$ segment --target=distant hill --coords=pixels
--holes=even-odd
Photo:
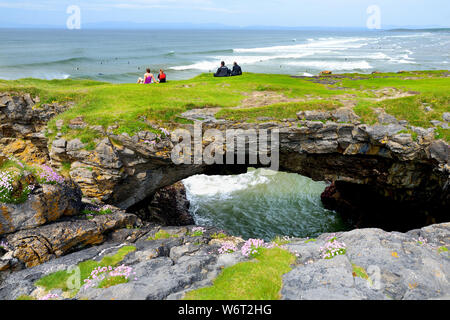
[[[369,30],[364,26],[360,27],[312,26],[282,26],[260,25],[235,26],[217,23],[196,24],[194,23],[139,23],[122,21],[113,22],[85,23],[82,24],[82,29],[113,30],[178,30],[182,29],[195,30],[325,30],[349,30],[359,31]],[[66,29],[64,21],[60,24],[42,25],[24,24],[12,22],[6,22],[4,21],[0,23],[0,28],[35,29]],[[388,26],[383,26],[382,30],[393,31],[448,31],[450,28],[439,26]]]

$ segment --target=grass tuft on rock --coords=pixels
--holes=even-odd
[[[225,268],[219,276],[214,281],[211,287],[202,288],[188,292],[185,297],[186,300],[277,300],[281,298],[280,292],[282,285],[282,276],[291,270],[291,266],[295,261],[295,256],[286,250],[276,247],[271,249],[262,249],[260,254],[254,260],[246,262],[242,262],[230,267]]]
[[[116,266],[124,259],[126,255],[136,250],[136,247],[132,246],[124,246],[119,249],[116,254],[109,256],[104,256],[100,262],[92,260],[88,260],[80,263],[77,265],[80,270],[80,284],[83,285],[84,284],[84,280],[88,278],[93,270],[98,267]],[[75,289],[69,288],[69,279],[73,274],[66,271],[66,270],[62,270],[48,275],[42,278],[35,282],[35,285],[45,288],[48,291],[56,289],[60,289],[65,292],[70,291],[75,295],[79,289]]]
[[[152,237],[150,237],[146,240],[149,241],[159,240],[162,239],[177,238],[180,236],[178,235],[173,235],[164,230],[160,230]]]

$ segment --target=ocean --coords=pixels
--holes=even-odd
[[[376,70],[385,72],[404,70],[436,70],[447,69],[450,59],[450,30],[410,31],[327,31],[213,30],[48,30],[0,29],[0,79],[16,79],[28,77],[47,79],[92,79],[117,83],[133,83],[145,72],[145,68],[149,67],[156,72],[161,68],[165,70],[169,79],[187,79],[204,72],[214,72],[223,59],[230,67],[235,60],[246,72],[273,73],[295,75],[313,75],[324,70],[330,70],[336,73],[352,72],[369,73]]]

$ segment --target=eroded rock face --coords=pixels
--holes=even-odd
[[[0,204],[0,236],[20,230],[30,229],[52,222],[56,221],[62,217],[67,216],[74,216],[80,213],[82,206],[81,198],[82,194],[78,186],[68,183],[50,185],[48,184],[40,186],[31,193],[28,200],[22,204]]]
[[[282,298],[289,300],[319,300],[323,299],[366,300],[404,300],[427,299],[448,299],[450,295],[450,284],[448,280],[450,265],[448,251],[441,249],[449,246],[450,234],[450,223],[434,225],[403,234],[395,232],[390,233],[377,229],[363,229],[337,234],[337,240],[346,244],[346,255],[338,255],[331,259],[322,259],[320,255],[320,249],[326,242],[326,235],[322,235],[315,241],[308,242],[295,240],[285,246],[297,253],[301,257],[298,261],[299,265],[283,276]],[[361,275],[363,270],[369,278],[365,279]]]
[[[0,93],[0,151],[6,154],[13,154],[17,157],[27,162],[42,163],[48,160],[47,141],[44,131],[49,120],[58,114],[66,110],[70,105],[64,106],[56,103],[48,104],[42,104],[36,105],[40,102],[38,97],[31,97],[30,94],[6,93]]]
[[[435,141],[426,129],[415,142],[410,134],[400,133],[406,128],[398,124],[368,126],[363,124],[339,123],[301,120],[297,122],[250,124],[236,124],[221,121],[203,124],[204,130],[212,128],[224,131],[229,128],[238,129],[280,129],[280,165],[282,170],[299,173],[317,180],[342,180],[358,184],[377,182],[377,187],[414,189],[424,184],[425,173],[432,175],[426,178],[434,182],[434,192],[444,192],[444,187],[448,180],[449,169],[448,162],[448,145],[442,141]],[[204,164],[192,165],[174,165],[170,157],[174,143],[167,138],[153,144],[146,143],[139,136],[129,137],[125,135],[109,135],[109,139],[104,139],[96,150],[89,152],[78,148],[83,148],[76,140],[67,142],[66,147],[58,141],[58,155],[50,154],[56,166],[62,159],[72,162],[71,177],[80,184],[85,194],[114,204],[124,208],[131,207],[152,195],[159,189],[193,175],[207,172],[212,167]],[[204,148],[210,143],[204,140]],[[424,168],[423,172],[413,172]]]
[[[186,191],[182,182],[178,182],[173,185],[163,188],[156,192],[154,196],[147,201],[145,200],[133,208],[129,208],[132,212],[136,212],[136,214],[146,221],[155,221],[160,224],[168,226],[178,226],[191,225],[195,224],[194,220],[189,211],[190,204],[186,197]]]
[[[8,243],[14,248],[12,257],[16,259],[28,268],[41,264],[54,258],[59,257],[68,253],[87,246],[102,244],[106,239],[106,234],[114,230],[136,225],[137,219],[135,215],[118,211],[112,214],[97,216],[90,220],[83,218],[73,218],[38,227],[30,230],[23,230],[7,236]]]
[[[351,108],[347,106],[331,112],[309,111],[299,113],[299,119],[286,119],[280,122],[244,123],[215,119],[211,111],[191,110],[184,115],[188,119],[202,122],[204,131],[214,129],[224,132],[228,129],[278,129],[280,133],[280,170],[302,174],[317,180],[340,181],[358,186],[367,184],[373,192],[389,201],[410,203],[412,208],[424,208],[432,201],[439,206],[436,211],[448,212],[449,186],[449,146],[444,140],[435,140],[434,128],[424,129],[411,126],[405,121],[399,121],[380,111],[378,125],[361,124]],[[132,207],[151,197],[159,190],[195,174],[206,174],[226,170],[233,173],[242,172],[242,168],[237,166],[196,164],[175,165],[171,159],[171,152],[178,141],[171,141],[169,137],[158,136],[151,132],[141,132],[131,137],[126,134],[115,135],[112,128],[105,129],[97,128],[102,137],[97,142],[95,150],[85,150],[85,145],[78,139],[67,141],[59,134],[49,147],[51,162],[55,167],[71,162],[70,176],[81,188],[85,196],[98,199],[124,209]],[[176,125],[190,131],[194,131],[192,125]],[[203,149],[212,142],[203,140]],[[27,108],[19,108],[22,112],[29,113]],[[23,97],[20,103],[29,106]],[[408,130],[413,131],[417,137],[412,137]],[[424,216],[430,213],[422,212]]]
[[[363,229],[334,234],[337,240],[345,243],[346,253],[330,259],[322,259],[321,250],[331,235],[326,233],[315,239],[293,239],[282,247],[297,257],[290,271],[283,276],[281,286],[281,298],[286,300],[299,299],[360,299],[367,300],[448,299],[450,292],[449,274],[450,264],[448,249],[450,245],[450,224],[446,223],[411,231],[407,233],[387,232],[377,229]],[[188,291],[211,286],[223,268],[251,260],[238,251],[231,254],[219,254],[218,250],[224,242],[233,242],[239,250],[245,244],[241,238],[229,237],[221,239],[212,239],[212,235],[219,231],[214,228],[206,228],[203,235],[195,237],[189,236],[194,226],[180,227],[166,227],[162,228],[170,237],[166,239],[150,240],[161,228],[149,225],[137,230],[128,230],[129,240],[109,241],[102,245],[75,252],[35,267],[10,274],[0,285],[0,300],[12,300],[21,295],[29,295],[38,298],[48,294],[41,289],[35,287],[34,283],[41,278],[53,272],[64,270],[83,261],[91,259],[98,261],[107,255],[115,254],[122,245],[132,245],[136,247],[136,251],[129,253],[121,263],[133,269],[136,273],[129,282],[103,289],[97,288],[81,289],[75,299],[110,300],[175,300],[182,299]],[[54,290],[50,293],[57,293],[62,299],[66,296],[59,290]],[[362,278],[365,272],[369,278]]]

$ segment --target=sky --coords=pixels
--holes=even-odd
[[[182,23],[205,24],[221,24],[233,26],[262,26],[303,27],[309,26],[328,27],[365,27],[370,14],[367,13],[367,8],[372,5],[377,5],[380,9],[381,27],[404,26],[426,27],[433,26],[450,27],[450,0],[444,0],[0,0],[1,27],[13,27],[19,25],[46,26],[65,27],[68,16],[66,11],[69,6],[74,5],[79,6],[81,13],[81,23],[85,25],[110,22],[151,23]]]

